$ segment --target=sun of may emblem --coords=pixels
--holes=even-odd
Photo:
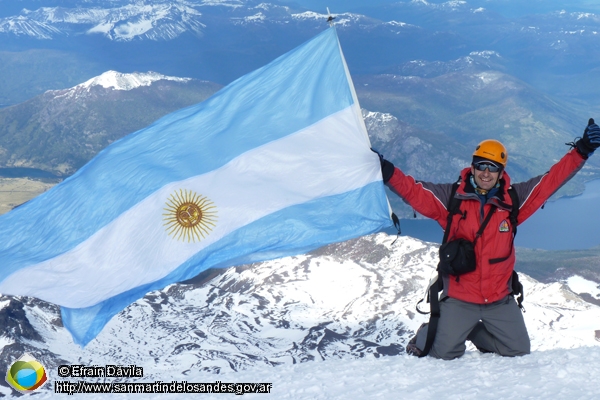
[[[216,206],[207,198],[191,191],[181,189],[172,194],[168,200],[164,209],[167,213],[163,214],[164,225],[168,233],[178,240],[190,242],[202,241],[212,230],[215,226],[217,218]]]

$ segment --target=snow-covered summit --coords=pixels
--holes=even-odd
[[[153,71],[145,72],[123,73],[114,70],[110,70],[101,74],[71,88],[59,90],[50,90],[45,93],[57,99],[86,98],[92,94],[92,89],[100,87],[107,90],[126,91],[130,91],[142,87],[150,86],[154,83],[163,80],[174,82],[180,82],[184,83],[193,80],[191,78],[167,76]]]
[[[487,59],[494,58],[502,59],[500,58],[502,58],[500,54],[498,52],[489,50],[485,50],[483,51],[471,51],[469,55],[473,57],[479,57]]]
[[[158,73],[150,71],[145,73],[122,73],[110,70],[85,82],[74,87],[76,88],[89,89],[94,86],[101,86],[104,88],[111,88],[115,90],[130,90],[144,86],[149,86],[153,83],[160,80],[166,80],[180,82],[186,82],[192,79],[190,78],[185,78],[168,76]]]

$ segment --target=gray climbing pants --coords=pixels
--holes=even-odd
[[[432,357],[449,360],[462,356],[466,349],[465,340],[470,340],[480,351],[496,353],[505,356],[518,356],[530,353],[530,341],[521,310],[512,296],[508,296],[502,300],[489,304],[473,304],[450,298],[440,301],[440,316],[436,336],[429,354]],[[420,349],[424,349],[427,333],[427,325],[425,324],[418,330],[416,346]]]

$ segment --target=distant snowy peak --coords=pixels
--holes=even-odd
[[[144,86],[149,86],[153,83],[160,80],[166,80],[180,82],[187,82],[191,80],[191,78],[186,78],[167,76],[152,71],[145,73],[122,73],[110,70],[83,83],[74,87],[73,89],[89,89],[94,86],[101,86],[108,89],[111,88],[115,90],[130,90]]]
[[[558,15],[564,18],[567,18],[575,20],[587,19],[591,20],[595,22],[600,22],[600,15],[594,13],[586,12],[568,12],[565,10],[560,10],[562,11],[557,11],[552,14],[557,15]]]
[[[470,5],[467,1],[459,0],[452,0],[444,2],[429,2],[425,0],[413,0],[409,3],[415,7],[426,8],[432,11],[449,12],[454,13],[461,12],[467,14],[487,14],[488,12],[487,8],[481,7],[473,8],[471,3]]]
[[[61,35],[61,31],[57,28],[48,23],[42,22],[23,16],[16,16],[0,19],[0,33],[11,33],[18,37],[21,36],[27,36],[39,39],[52,39],[53,37]]]
[[[395,70],[390,72],[406,76],[416,76],[426,78],[431,78],[453,72],[464,71],[472,71],[476,72],[494,70],[503,72],[505,60],[500,54],[494,51],[485,50],[483,51],[473,51],[467,56],[448,61],[436,61],[414,60],[401,65]]]
[[[48,39],[63,34],[81,33],[90,34],[101,34],[113,40],[120,41],[127,41],[137,38],[142,38],[154,40],[168,40],[179,36],[185,32],[191,32],[200,36],[205,26],[200,20],[202,13],[196,8],[189,6],[185,1],[164,1],[151,4],[137,2],[111,8],[92,7],[88,8],[82,7],[73,8],[55,7],[43,7],[33,11],[25,9],[17,16],[0,19],[0,32],[12,33],[18,36],[28,36],[40,39]]]
[[[369,111],[362,108],[362,115],[370,137],[375,141],[391,142],[394,138],[394,134],[398,127],[399,123],[398,119],[391,114],[387,113]]]
[[[474,57],[478,57],[488,59],[498,59],[502,58],[498,52],[492,51],[487,50],[485,51],[474,51],[469,54],[470,56]]]
[[[234,8],[242,7],[245,3],[243,0],[202,0],[197,2],[204,6],[222,6]]]
[[[412,4],[424,6],[431,8],[438,9],[458,9],[456,8],[467,6],[467,2],[460,0],[451,0],[446,2],[440,3],[431,3],[424,0],[412,0],[411,3]]]
[[[128,5],[124,7],[109,10],[108,14],[102,18],[97,18],[91,22],[95,25],[85,33],[91,34],[100,33],[114,40],[127,41],[139,37],[155,40],[167,40],[175,38],[187,31],[200,35],[206,25],[200,21],[202,14],[197,10],[183,4],[168,3],[164,4],[146,5],[141,6],[135,5]]]
[[[92,89],[99,87],[107,90],[124,91],[128,91],[143,87],[151,86],[155,82],[163,80],[175,82],[189,82],[193,78],[187,78],[167,76],[155,72],[137,73],[122,73],[110,70],[85,82],[68,89],[58,90],[50,90],[45,92],[56,99],[86,98],[92,93]]]

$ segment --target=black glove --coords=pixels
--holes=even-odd
[[[370,149],[379,156],[380,162],[383,181],[384,184],[388,182],[391,178],[393,174],[395,169],[394,165],[383,157],[383,155],[376,150],[372,148]]]
[[[587,126],[584,131],[583,137],[576,142],[575,141],[575,146],[578,152],[586,158],[594,152],[600,145],[600,128],[596,123],[595,125],[594,119],[590,118]]]

